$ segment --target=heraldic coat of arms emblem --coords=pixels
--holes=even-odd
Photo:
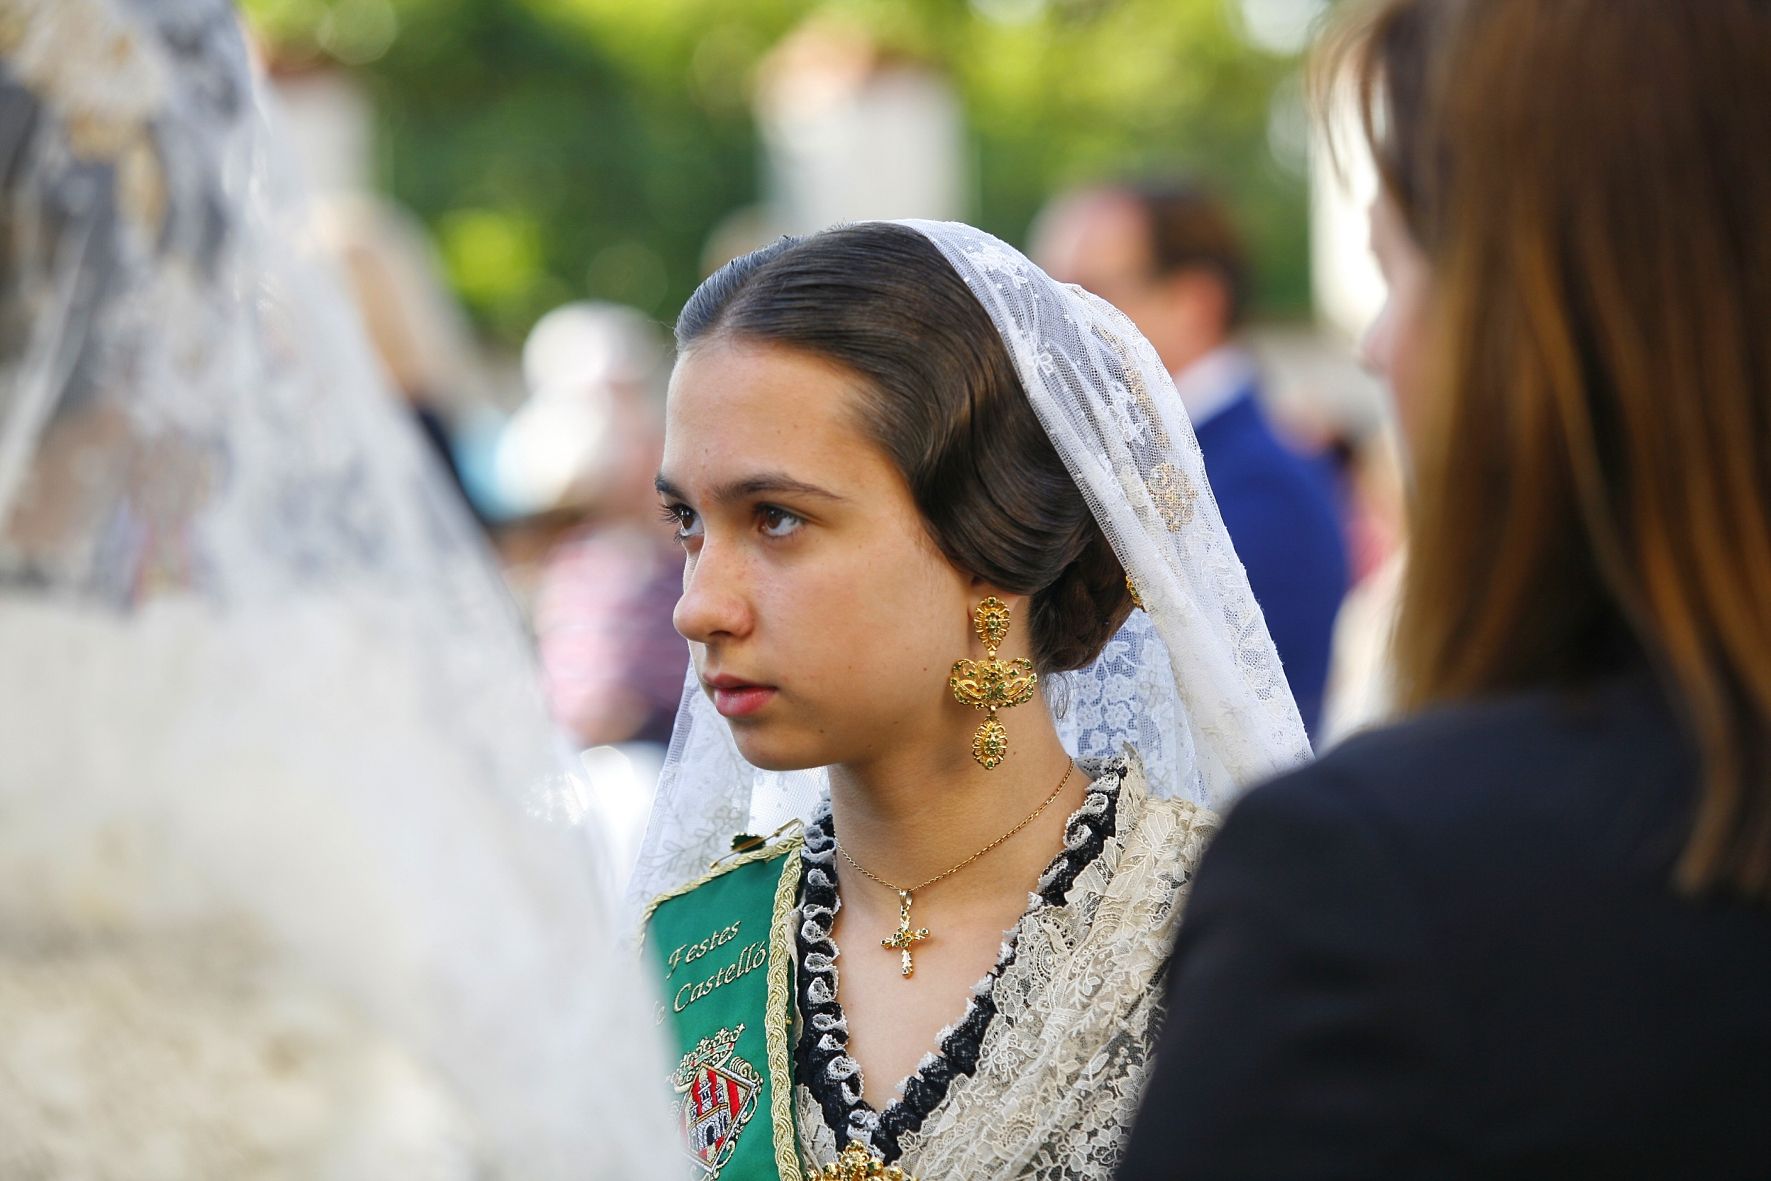
[[[716,1034],[702,1040],[681,1060],[671,1079],[678,1097],[681,1127],[690,1154],[700,1165],[710,1180],[716,1177],[733,1152],[739,1132],[755,1112],[762,1081],[757,1071],[733,1051],[744,1027],[741,1023],[736,1029],[721,1028]]]

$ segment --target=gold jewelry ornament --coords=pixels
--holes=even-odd
[[[913,901],[911,891],[899,890],[900,906],[899,929],[889,937],[881,941],[881,946],[889,950],[899,950],[901,957],[901,975],[908,979],[914,972],[912,949],[916,944],[930,939],[929,928],[912,929],[910,925],[910,909]]]
[[[1067,760],[1066,770],[1055,788],[1037,808],[1012,828],[959,863],[913,887],[901,887],[885,880],[863,866],[837,842],[836,849],[849,864],[869,879],[896,892],[900,900],[899,928],[889,937],[881,940],[882,948],[899,951],[901,958],[901,977],[910,978],[914,972],[912,947],[931,938],[929,928],[911,928],[910,911],[913,901],[913,893],[933,885],[965,868],[1024,829],[1046,810],[1057,798],[1074,773],[1075,763]]]
[[[858,1141],[851,1141],[835,1162],[825,1164],[815,1177],[814,1181],[903,1181],[916,1181],[915,1177],[896,1165],[887,1165]]]
[[[1010,612],[1006,603],[993,595],[982,600],[974,612],[974,627],[986,651],[982,661],[957,660],[952,667],[949,684],[955,698],[960,704],[987,711],[988,716],[975,733],[972,748],[974,759],[987,770],[999,765],[1007,753],[1008,737],[996,715],[998,709],[1009,708],[1025,703],[1033,697],[1039,679],[1030,660],[1022,658],[1009,661],[997,660],[996,653],[1010,626]]]

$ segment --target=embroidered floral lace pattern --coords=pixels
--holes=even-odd
[[[1113,799],[1114,821],[1097,854],[1083,863],[1059,906],[1040,898],[1011,932],[1012,947],[986,983],[994,1013],[981,1033],[971,1071],[949,1070],[944,1094],[916,1126],[897,1133],[898,1163],[917,1176],[972,1181],[1107,1181],[1116,1166],[1147,1075],[1161,1016],[1160,976],[1193,870],[1217,823],[1215,814],[1185,800],[1150,798],[1141,770],[1134,762]],[[798,1128],[805,1162],[814,1166],[833,1159],[841,1144],[811,1086],[795,1086]],[[802,1038],[847,1039],[840,1014],[807,1010]],[[805,974],[833,966],[810,961]],[[813,930],[802,923],[801,938],[812,942]],[[829,920],[812,913],[805,924]]]
[[[815,1097],[831,1132],[841,1144],[854,1139],[871,1144],[889,1164],[900,1156],[899,1136],[919,1129],[947,1093],[954,1078],[975,1069],[983,1037],[997,1011],[992,995],[997,981],[1016,958],[1015,931],[1008,932],[997,962],[975,988],[961,1021],[941,1032],[938,1049],[926,1057],[904,1083],[900,1097],[878,1112],[862,1097],[860,1066],[847,1054],[848,1028],[837,996],[837,950],[831,931],[840,903],[836,880],[836,846],[830,813],[826,809],[808,828],[802,856],[805,872],[798,943],[800,964],[798,998],[802,1031],[796,1051],[796,1075]],[[1065,846],[1039,878],[1033,906],[1061,906],[1078,875],[1101,851],[1114,829],[1117,796],[1126,767],[1122,762],[1097,772],[1083,803],[1066,824]]]

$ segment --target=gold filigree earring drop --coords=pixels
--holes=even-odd
[[[1008,750],[1008,735],[996,717],[997,710],[1021,705],[1032,698],[1039,679],[1029,659],[999,660],[995,655],[1010,626],[1010,612],[1006,603],[993,595],[982,600],[974,612],[974,627],[986,651],[984,660],[960,659],[953,664],[949,685],[958,703],[989,713],[974,735],[972,750],[974,759],[987,770],[1001,763]]]

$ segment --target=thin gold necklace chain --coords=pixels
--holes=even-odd
[[[1035,820],[1058,798],[1076,769],[1074,761],[1068,761],[1065,773],[1048,797],[1030,814],[1012,828],[959,863],[914,887],[900,887],[885,880],[859,863],[836,841],[836,848],[848,863],[868,878],[902,896],[916,893],[960,871],[1020,832]]]

